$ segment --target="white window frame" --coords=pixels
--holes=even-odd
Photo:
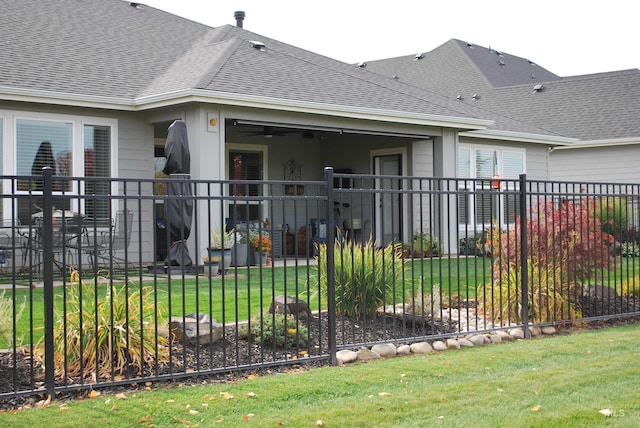
[[[3,120],[3,133],[2,138],[3,162],[2,175],[17,175],[17,124],[19,120],[26,120],[48,122],[57,122],[72,123],[72,138],[71,145],[73,153],[72,176],[77,177],[84,177],[84,125],[101,126],[110,127],[110,154],[111,162],[110,169],[111,177],[117,177],[118,165],[118,138],[118,120],[100,117],[22,111],[0,110],[0,120]],[[83,194],[84,188],[78,189],[78,182],[73,182],[71,190],[64,193],[74,195]],[[82,200],[79,207],[77,199],[72,198],[72,204],[71,209],[78,212],[83,212],[84,208]],[[12,215],[18,215],[7,210],[3,210],[4,219],[10,219]],[[117,194],[118,188],[117,183],[112,183],[111,190],[112,194]],[[17,190],[15,194],[28,194],[28,191]],[[5,182],[3,186],[10,186],[10,182]]]
[[[499,178],[513,180],[519,178],[516,176],[510,176],[506,177],[504,173],[504,153],[518,153],[522,155],[522,171],[518,174],[526,174],[526,150],[521,148],[486,145],[479,145],[460,143],[458,149],[457,158],[460,158],[460,151],[464,149],[470,150],[469,177],[464,177],[457,164],[457,178],[463,179],[468,178],[472,180],[481,179],[485,179],[489,182],[491,177],[487,178],[483,177],[477,178],[476,159],[476,150],[494,151],[497,156],[497,173]],[[458,226],[461,233],[465,231],[473,231],[477,233],[490,226],[490,223],[477,221],[476,206],[470,195],[465,205],[467,210],[466,216],[467,220],[466,224],[460,221],[460,216],[458,216]],[[505,224],[505,202],[504,195],[500,194],[498,202],[499,212],[498,216],[501,220],[501,225]],[[512,188],[514,184],[512,181],[506,182],[502,181],[500,184],[500,190],[518,190],[519,186],[516,181],[515,188]],[[470,186],[468,182],[460,180],[458,185],[460,190]],[[490,188],[490,185],[485,185],[484,189]]]

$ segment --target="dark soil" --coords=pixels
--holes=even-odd
[[[191,345],[174,344],[171,350],[173,365],[165,364],[154,373],[150,370],[144,375],[165,374],[172,372],[216,370],[216,373],[178,379],[174,382],[222,383],[236,380],[252,374],[262,375],[289,371],[306,370],[330,363],[324,360],[313,360],[313,355],[326,355],[328,351],[328,320],[326,316],[313,316],[305,323],[310,330],[311,342],[304,352],[267,345],[261,346],[238,336],[236,327],[227,327],[223,339],[209,346],[197,348]],[[404,337],[426,336],[450,333],[455,331],[443,323],[427,320],[408,322],[397,318],[373,317],[368,319],[339,319],[336,326],[338,346],[345,344],[393,341],[401,344]],[[43,388],[44,374],[41,364],[24,352],[12,353],[0,353],[0,393],[9,393],[13,391]],[[12,396],[0,399],[0,411],[33,406],[45,397],[39,396]],[[640,323],[640,316],[633,317],[591,321],[585,328],[598,328],[635,323]],[[599,312],[612,309],[601,299],[582,301],[584,316],[600,316]],[[88,390],[61,392],[56,398],[60,400],[75,399],[87,396]],[[615,303],[617,309],[628,311],[640,311],[640,300]],[[117,387],[103,388],[112,391],[148,388],[150,383],[140,382]],[[248,364],[263,364],[263,367],[240,370],[233,369]],[[295,359],[295,364],[277,365],[272,362]],[[69,384],[78,383],[80,379],[68,379]],[[566,332],[574,331],[573,327],[565,328]]]

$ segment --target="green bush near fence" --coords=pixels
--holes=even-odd
[[[627,230],[629,221],[629,210],[627,206],[627,202],[625,197],[617,196],[604,196],[597,199],[595,202],[594,216],[599,220],[603,232],[607,233],[618,239],[621,233]]]

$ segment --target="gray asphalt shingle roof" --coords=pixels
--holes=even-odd
[[[460,103],[470,104],[563,136],[587,140],[640,137],[640,69],[569,77],[561,77],[526,59],[491,49],[452,39],[417,60],[413,55],[367,62],[367,69],[388,76],[396,74],[401,81],[435,92],[452,99],[460,96]],[[543,87],[542,91],[537,92],[532,89],[540,83]]]
[[[494,113],[388,77],[289,45],[230,25],[213,28],[143,5],[135,7],[122,0],[27,0],[20,2],[4,2],[0,32],[0,88],[23,89],[65,94],[105,97],[128,100],[186,90],[197,89],[259,97],[368,109],[395,111],[403,113],[458,118],[493,119],[496,129],[529,133],[552,134],[521,121],[502,117]],[[261,51],[250,46],[253,39],[265,43],[266,49]]]
[[[135,97],[160,74],[172,64],[180,53],[188,50],[190,46],[208,31],[208,27],[147,7],[136,8],[121,0],[59,0],[53,1],[26,0],[3,2],[0,34],[0,86],[77,94],[130,98]]]

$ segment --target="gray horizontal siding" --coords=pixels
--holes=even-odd
[[[640,147],[636,145],[622,145],[618,146],[561,150],[552,151],[550,157],[550,163],[551,179],[567,181],[585,181],[631,183],[640,183]]]

